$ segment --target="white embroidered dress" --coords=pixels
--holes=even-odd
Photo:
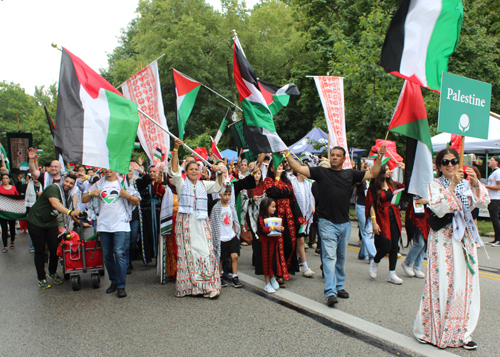
[[[428,261],[426,278],[422,297],[415,321],[413,333],[416,337],[441,348],[452,347],[459,347],[471,341],[473,332],[477,325],[480,309],[479,273],[476,245],[467,227],[461,242],[454,238],[452,224],[448,224],[437,232],[431,229],[428,238]],[[429,208],[439,217],[462,209],[462,203],[449,188],[445,188],[439,183],[434,181],[429,184],[430,199]],[[471,211],[474,207],[487,208],[490,200],[485,187],[480,185],[479,198],[475,194],[475,190],[472,190]],[[469,257],[469,263],[475,273],[473,275],[465,262],[464,247]]]
[[[213,245],[212,233],[209,218],[198,220],[196,216],[196,206],[191,214],[178,212],[176,223],[176,243],[178,248],[177,263],[176,296],[181,297],[188,295],[208,294],[213,291],[220,291],[221,286],[219,272],[219,263],[215,257]],[[217,181],[202,181],[206,190],[207,194],[214,193],[221,193],[225,188],[221,187]],[[180,169],[177,173],[170,171],[172,179],[178,193],[182,193],[183,180]]]

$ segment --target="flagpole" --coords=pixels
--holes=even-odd
[[[207,89],[220,97],[226,101],[231,104],[236,108],[243,112],[243,110],[235,104],[224,97],[210,88],[203,84],[201,84],[201,86]]]
[[[463,168],[464,152],[465,136],[461,136],[461,144],[460,153],[459,168],[461,169]]]
[[[156,125],[165,132],[171,137],[175,140],[179,138],[174,135],[167,129],[158,123],[147,114],[140,109],[138,107],[138,111],[148,119]],[[196,156],[209,167],[211,168],[213,164],[211,164],[200,155],[188,146],[185,143],[183,146],[189,151]]]

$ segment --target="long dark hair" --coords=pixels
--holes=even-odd
[[[386,178],[387,168],[389,167],[385,163],[381,168],[379,173],[377,177],[371,179],[370,184],[370,189],[372,190],[372,194],[374,199],[374,207],[376,212],[380,206],[381,202],[380,196],[383,189],[384,181],[389,186],[396,190],[397,186],[391,177]]]
[[[270,177],[274,180],[276,176],[276,172],[275,172],[273,160],[272,159],[269,163],[269,165],[266,177]],[[284,183],[289,184],[290,182],[287,175],[286,171],[283,171],[280,178]]]
[[[274,200],[272,198],[266,197],[261,201],[259,211],[259,218],[262,217],[262,219],[267,218],[269,218],[269,207]],[[259,223],[257,230],[257,234],[262,234],[262,230],[260,225]]]
[[[440,165],[441,167],[441,162],[444,156],[448,154],[451,154],[455,156],[455,158],[458,158],[460,156],[458,152],[454,149],[450,148],[447,148],[442,150],[437,154],[435,163],[436,167],[436,173],[437,177],[441,177],[442,176],[442,172],[439,169]]]

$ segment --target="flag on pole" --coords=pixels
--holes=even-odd
[[[218,130],[214,141],[215,141],[216,145],[219,142],[222,135],[222,134],[228,125],[230,121],[229,115],[231,111],[230,108],[227,108],[227,110],[222,122]]]
[[[383,159],[382,157],[381,165],[384,165],[388,163],[391,159],[391,157],[386,155],[384,155]],[[377,154],[373,154],[368,157],[369,158],[375,160],[376,160],[377,156]]]
[[[240,152],[240,157],[242,154],[244,159],[245,158],[250,162],[256,161],[259,155],[254,153],[249,149],[249,146],[244,136],[244,120],[241,120],[235,123],[234,123],[229,126],[233,135],[234,140],[237,152]]]
[[[432,145],[428,122],[427,115],[421,91],[420,86],[410,81],[405,81],[393,117],[389,126],[389,131],[408,136],[406,152],[405,179],[409,193],[417,195],[423,198],[428,198],[428,183],[433,180],[432,152]]]
[[[177,111],[177,117],[179,132],[179,138],[183,141],[185,126],[194,106],[197,95],[201,86],[201,82],[197,82],[189,78],[177,70],[173,69],[173,78],[176,97]]]
[[[163,161],[163,154],[160,148],[156,148],[154,153],[154,157],[161,161]]]
[[[0,154],[3,156],[4,162],[8,171],[10,172],[10,164],[7,153],[5,149],[1,143],[0,144]]]
[[[141,149],[141,143],[139,142],[134,142],[134,149]]]
[[[219,160],[223,160],[222,156],[218,148],[216,143],[212,137],[210,137],[211,141],[211,155],[215,158]]]
[[[42,154],[43,153],[43,149],[35,149],[35,153],[38,155]]]
[[[397,153],[396,143],[393,141],[380,139],[376,139],[376,143],[371,149],[369,158],[376,158],[379,149],[384,143],[386,146],[386,153],[383,159],[383,162],[387,163],[391,171],[396,168],[398,162],[403,162],[403,158]],[[384,160],[389,157],[388,161]]]
[[[155,122],[168,129],[166,118],[164,113],[163,100],[158,69],[158,64],[156,60],[146,66],[122,84],[121,88],[125,97],[135,102],[141,110],[151,117]],[[165,153],[170,150],[170,136],[162,130],[150,120],[139,113],[140,118],[137,133],[139,141],[150,161],[157,167],[162,163],[161,158],[155,157],[155,149],[160,148],[161,152]]]
[[[60,150],[64,158],[68,161],[110,169],[124,174],[128,173],[131,156],[139,122],[137,104],[123,97],[114,87],[77,57],[63,47],[60,73],[58,94],[57,123],[54,138],[55,147]]]
[[[402,195],[403,191],[404,193],[404,188],[402,188],[400,189],[394,190],[393,195],[393,197],[391,201],[391,204],[396,205],[396,206],[399,205]]]
[[[253,69],[245,55],[237,37],[235,35],[233,49],[233,72],[236,85],[242,105],[244,116],[244,135],[250,148],[254,153],[271,152],[277,152],[288,149],[287,147],[278,135],[274,123],[272,114],[259,88],[257,78]]]
[[[290,99],[290,95],[300,95],[299,91],[295,84],[287,84],[281,87],[277,85],[272,84],[259,80],[258,79],[259,88],[263,95],[265,99],[267,104],[273,115],[275,115],[280,111],[282,107],[286,107],[288,104]]]
[[[328,128],[328,132],[331,146],[328,150],[335,146],[339,146],[345,149],[345,153],[349,152],[346,137],[344,101],[344,95],[343,78],[341,77],[323,76],[315,76],[314,78],[324,111],[325,116]],[[349,155],[347,155],[343,165],[343,169],[348,169],[352,168],[351,161]]]
[[[379,63],[387,72],[408,80],[437,92],[440,91],[442,72],[448,72],[448,59],[453,53],[457,47],[463,19],[463,9],[462,0],[404,0],[390,22],[382,49],[381,58]]]

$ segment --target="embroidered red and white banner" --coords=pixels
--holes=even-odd
[[[352,168],[351,162],[347,145],[345,123],[344,102],[344,97],[343,78],[339,77],[323,76],[314,76],[314,78],[323,107],[328,127],[331,147],[338,146],[343,147],[346,152],[346,159],[343,165],[343,169]]]
[[[155,61],[142,69],[122,84],[123,93],[125,97],[137,103],[139,109],[146,113],[159,124],[168,129],[164,112],[157,61]],[[137,135],[143,148],[149,158],[157,168],[163,161],[155,156],[156,149],[160,149],[162,153],[166,153],[170,151],[170,136],[163,131],[148,119],[139,113],[140,120]]]

